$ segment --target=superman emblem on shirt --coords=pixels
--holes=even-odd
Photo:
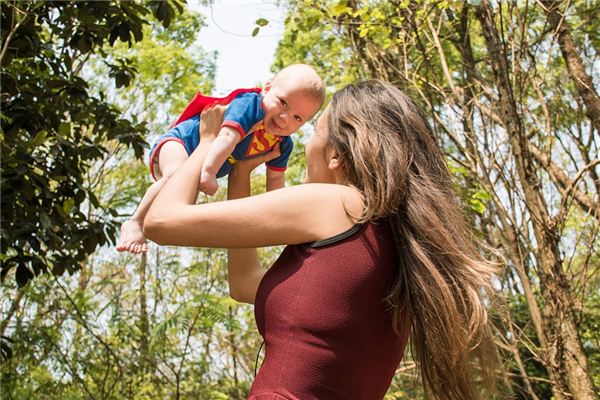
[[[253,127],[249,133],[253,135],[252,140],[245,153],[245,157],[252,157],[271,150],[275,145],[277,143],[281,141],[281,137],[272,134],[266,133],[264,129],[263,122],[261,121]]]

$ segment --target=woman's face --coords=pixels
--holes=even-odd
[[[307,165],[304,183],[336,183],[335,175],[328,165],[333,155],[333,151],[329,143],[328,125],[327,120],[329,112],[329,105],[317,121],[314,133],[306,144],[306,161]]]

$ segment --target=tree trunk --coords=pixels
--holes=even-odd
[[[82,328],[81,324],[76,324],[75,332],[73,336],[72,357],[72,361],[75,366],[79,362],[83,336],[82,333]],[[91,271],[92,267],[88,267],[85,263],[81,263],[79,272],[78,285],[78,292],[81,294],[85,293],[89,281],[88,270]]]
[[[465,3],[463,7],[460,20],[456,25],[456,31],[460,40],[458,47],[463,59],[464,91],[462,122],[464,131],[467,138],[466,143],[470,158],[478,159],[476,146],[477,136],[472,120],[474,95],[472,89],[476,84],[474,77],[475,65],[475,59],[473,55],[468,25],[470,5]],[[546,347],[546,339],[542,329],[541,314],[531,287],[530,279],[524,268],[525,262],[521,254],[516,229],[511,223],[505,210],[500,203],[496,201],[497,205],[495,212],[498,216],[503,241],[509,251],[509,255],[522,284],[534,327],[541,346]],[[483,187],[488,186],[488,191],[493,192],[493,188],[491,183],[482,182]],[[476,172],[478,167],[475,165],[471,167],[475,176],[471,179],[477,180]]]
[[[14,300],[13,300],[9,309],[5,315],[4,314],[0,323],[0,336],[4,336],[4,333],[13,316],[19,311],[20,307],[20,303],[24,293],[24,290],[17,290]]]
[[[230,329],[228,336],[229,344],[231,347],[231,351],[232,365],[233,371],[234,385],[236,392],[236,399],[243,399],[244,397],[240,388],[237,370],[238,370],[238,363],[239,351],[235,339],[235,331],[231,328],[227,328]],[[229,306],[229,318],[232,323],[234,319],[233,310],[231,306]],[[229,325],[232,326],[232,324]]]
[[[143,253],[139,265],[139,272],[140,286],[139,290],[140,312],[140,326],[139,326],[141,335],[140,340],[140,364],[142,371],[147,372],[149,364],[149,349],[148,338],[150,337],[150,333],[147,310],[146,276],[147,258],[146,253]]]
[[[555,223],[550,216],[544,199],[534,163],[527,146],[527,138],[514,99],[509,72],[508,64],[502,42],[494,21],[494,11],[487,0],[483,0],[477,11],[488,50],[495,80],[499,95],[499,105],[502,114],[504,127],[507,132],[520,182],[523,189],[537,244],[537,260],[544,304],[542,311],[544,328],[548,344],[545,354],[545,365],[552,381],[552,391],[557,400],[566,399],[570,393],[575,400],[597,399],[588,369],[587,360],[583,352],[573,313],[568,282],[563,270],[558,247],[558,234]]]
[[[560,8],[563,2],[545,0],[541,2],[545,7],[549,25],[557,35],[559,44],[563,58],[569,71],[569,75],[575,86],[578,95],[586,108],[586,114],[590,119],[596,131],[600,133],[600,98],[596,92],[592,79],[586,72],[567,23],[564,19],[564,15],[560,13]]]

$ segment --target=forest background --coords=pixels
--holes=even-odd
[[[151,247],[146,257],[115,253],[112,247],[119,224],[130,214],[150,183],[143,156],[155,134],[164,130],[196,91],[210,92],[214,88],[215,55],[193,45],[206,18],[180,1],[1,1],[1,235],[0,336],[1,399],[240,399],[246,396],[260,360],[258,336],[251,307],[237,303],[228,296],[224,250]],[[498,371],[501,399],[598,399],[600,383],[600,149],[600,36],[600,4],[595,0],[469,0],[281,0],[287,16],[272,71],[296,61],[313,64],[328,84],[329,93],[361,78],[387,79],[409,93],[425,110],[443,148],[474,233],[495,252],[487,253],[501,268],[494,285],[498,296],[488,303],[504,367]],[[386,399],[418,399],[424,397],[408,350],[387,394]],[[303,175],[305,133],[300,132],[289,170],[288,185],[299,184]],[[280,248],[261,249],[263,265],[271,265]],[[253,176],[253,191],[264,191],[264,173],[260,170]],[[256,20],[258,35],[268,20]]]

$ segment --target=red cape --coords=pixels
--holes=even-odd
[[[207,105],[216,104],[228,104],[238,95],[242,93],[253,92],[261,93],[262,88],[250,88],[248,89],[236,89],[228,95],[220,98],[216,97],[211,97],[203,95],[199,92],[196,93],[194,97],[184,110],[177,120],[169,127],[172,128],[178,124],[200,113]]]

